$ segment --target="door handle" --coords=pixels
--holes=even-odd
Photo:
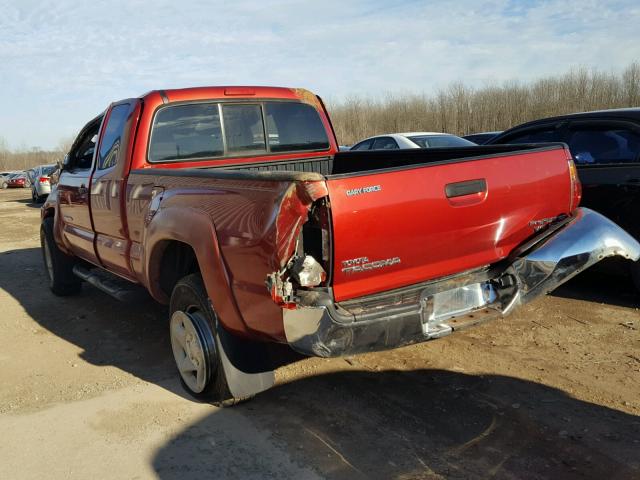
[[[466,181],[458,182],[445,185],[445,194],[450,205],[457,207],[461,207],[475,205],[483,202],[487,196],[487,184],[485,179],[476,179]]]
[[[487,188],[486,179],[476,179],[460,182],[453,183],[445,185],[445,193],[448,198],[453,198],[468,195],[486,192]]]

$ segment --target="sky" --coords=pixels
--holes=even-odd
[[[63,138],[72,136],[89,120],[115,100],[141,95],[148,90],[205,85],[271,85],[309,88],[327,100],[338,101],[352,95],[379,96],[389,93],[431,93],[458,80],[475,87],[511,80],[527,81],[544,76],[564,73],[577,66],[617,72],[640,58],[640,3],[636,0],[463,0],[449,1],[385,0],[328,0],[303,2],[286,0],[233,0],[225,2],[190,0],[56,1],[0,0],[0,135],[11,148],[54,148]]]

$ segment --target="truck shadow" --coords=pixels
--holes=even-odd
[[[113,365],[142,379],[162,386],[186,398],[186,394],[175,380],[175,370],[168,334],[168,315],[165,308],[152,300],[150,296],[143,293],[139,301],[125,305],[87,284],[79,295],[67,298],[56,297],[49,290],[39,247],[0,252],[0,287],[18,300],[27,313],[45,329],[81,348],[81,358],[93,365]]]
[[[608,260],[578,275],[551,293],[553,296],[613,305],[630,308],[640,308],[640,293],[636,290],[630,275],[628,263],[623,261]]]
[[[280,386],[236,407],[218,410],[176,435],[160,449],[153,460],[153,467],[161,479],[232,478],[323,478],[342,479],[365,478],[498,478],[627,479],[640,477],[640,417],[575,399],[560,391],[534,382],[503,376],[481,376],[438,370],[394,371],[375,372],[352,370],[311,377]]]
[[[320,476],[332,478],[640,478],[640,417],[581,401],[545,385],[509,377],[468,375],[449,371],[432,370],[371,372],[354,369],[302,379],[277,387],[231,409],[219,409],[166,442],[152,461],[159,478],[316,478]],[[176,378],[167,329],[167,310],[144,295],[136,304],[123,304],[88,286],[76,298],[57,298],[48,291],[39,248],[27,248],[0,253],[0,288],[12,295],[33,319],[50,332],[82,349],[81,358],[94,365],[111,365],[187,398]]]
[[[175,380],[175,371],[167,329],[168,317],[166,308],[156,303],[148,295],[142,295],[139,301],[133,304],[124,304],[86,284],[81,294],[70,298],[55,297],[48,289],[39,247],[0,252],[0,287],[16,298],[33,319],[46,329],[83,349],[82,358],[93,365],[113,365],[142,379],[160,385],[185,398],[190,398]],[[638,307],[640,296],[634,290],[629,278],[618,276],[609,276],[605,282],[600,271],[590,270],[573,279],[554,292],[553,295],[631,307]]]

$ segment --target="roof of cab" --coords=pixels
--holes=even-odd
[[[170,102],[174,102],[194,100],[240,98],[270,98],[300,100],[310,103],[317,103],[316,96],[307,90],[299,88],[294,88],[263,86],[206,86],[202,87],[195,87],[176,89],[157,90],[149,91],[138,98],[144,98],[158,94],[164,97]]]

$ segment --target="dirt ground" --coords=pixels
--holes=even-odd
[[[165,309],[144,298],[136,305],[124,305],[87,285],[78,297],[59,299],[47,290],[39,248],[39,209],[30,203],[30,192],[26,190],[0,190],[0,479],[65,479],[228,478],[341,479],[364,478],[628,479],[640,477],[640,300],[628,278],[588,271],[557,292],[523,308],[516,314],[443,339],[388,352],[338,359],[309,359],[279,370],[277,387],[243,404],[225,410],[192,401],[181,388],[173,367]]]

